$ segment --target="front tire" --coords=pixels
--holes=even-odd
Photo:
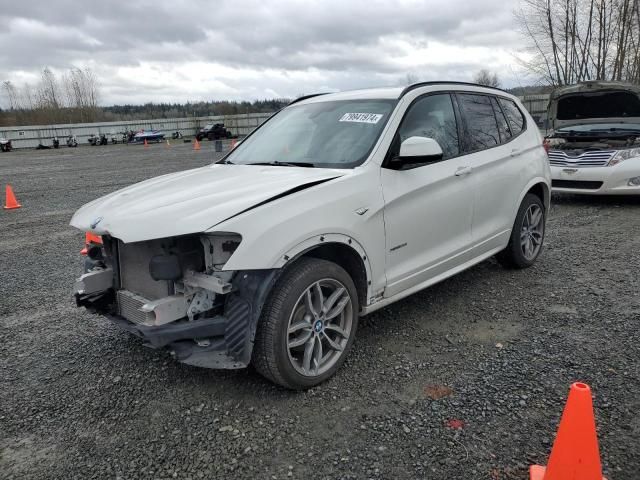
[[[312,387],[331,377],[343,363],[353,343],[357,327],[359,307],[357,291],[353,281],[345,270],[333,262],[312,258],[301,258],[288,268],[278,280],[268,298],[259,321],[253,352],[252,363],[258,372],[271,381],[290,389],[302,390]]]
[[[541,252],[544,239],[546,214],[544,205],[538,196],[528,193],[525,196],[519,208],[512,230],[509,242],[505,249],[496,255],[497,260],[504,266],[508,268],[524,269],[533,265]]]

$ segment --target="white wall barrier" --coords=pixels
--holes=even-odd
[[[0,127],[0,138],[11,139],[13,148],[35,148],[40,143],[46,146],[52,146],[52,139],[57,136],[64,147],[67,135],[75,135],[79,144],[88,144],[88,138],[93,134],[115,134],[120,142],[123,132],[131,130],[136,131],[143,129],[148,130],[159,130],[169,138],[173,132],[179,131],[185,136],[192,136],[201,128],[210,123],[223,123],[234,135],[245,136],[272,115],[271,113],[255,113],[247,114],[185,118],[143,120],[76,124],[65,124],[11,127]]]

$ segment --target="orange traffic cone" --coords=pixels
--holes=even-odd
[[[87,255],[88,248],[93,244],[97,244],[102,245],[102,240],[101,236],[96,235],[86,231],[85,236],[85,247],[80,251],[81,255]]]
[[[200,144],[197,138],[196,137],[194,145],[193,150],[200,150],[201,148]]]
[[[21,206],[18,202],[15,196],[12,188],[11,185],[6,185],[6,187],[5,204],[4,209],[14,209],[21,208]]]
[[[569,395],[561,419],[549,459],[547,467],[535,465],[530,467],[530,480],[603,480],[595,422],[593,411],[591,392],[589,386],[583,383],[573,383],[570,388]]]
[[[144,140],[144,148],[148,148],[148,143],[146,137]]]

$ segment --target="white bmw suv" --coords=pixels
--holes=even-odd
[[[508,267],[524,268],[533,264],[541,252],[550,197],[550,172],[541,136],[534,122],[516,98],[500,90],[469,84],[430,81],[403,88],[375,89],[302,97],[270,118],[226,156],[210,166],[154,178],[100,198],[82,207],[72,218],[71,225],[101,237],[101,242],[89,245],[84,274],[76,281],[76,303],[104,315],[154,348],[167,348],[179,362],[210,368],[240,368],[252,363],[264,377],[291,389],[312,387],[334,374],[346,358],[355,338],[359,318],[493,256]]]

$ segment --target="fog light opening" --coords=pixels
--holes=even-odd
[[[640,186],[640,176],[635,176],[637,177],[633,177],[628,180],[628,186]]]

